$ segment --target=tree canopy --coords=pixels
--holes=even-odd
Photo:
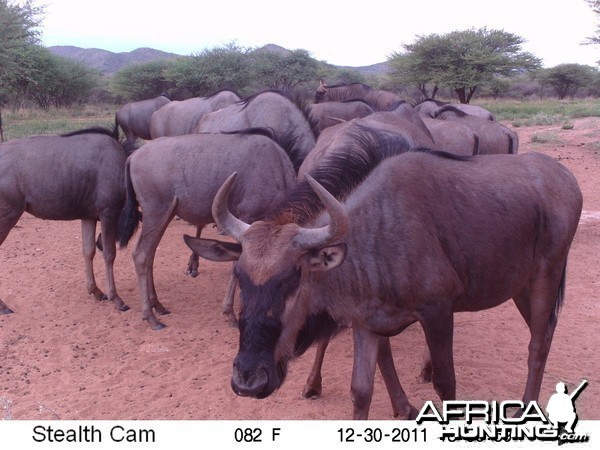
[[[600,45],[600,22],[596,26],[596,31],[595,35],[587,38],[588,39],[587,44],[595,44]],[[600,20],[600,0],[585,0],[590,6],[594,12]]]
[[[578,89],[587,85],[591,84],[598,75],[597,70],[590,66],[571,63],[569,64],[562,64],[540,71],[537,77],[542,85],[546,84],[552,87],[559,99],[563,99],[567,96],[574,96]]]
[[[446,34],[434,34],[418,37],[413,43],[404,45],[405,53],[393,53],[388,60],[393,81],[398,84],[412,84],[417,85],[425,97],[433,97],[440,87],[450,88],[456,93],[461,103],[468,103],[480,86],[493,81],[495,77],[502,76],[509,77],[525,71],[540,68],[540,60],[530,53],[522,51],[523,38],[503,30],[490,30],[482,28],[451,32]],[[432,89],[430,94],[428,87]]]
[[[0,107],[6,102],[7,96],[14,85],[23,79],[28,77],[27,68],[31,66],[30,61],[29,47],[38,43],[40,33],[38,29],[42,19],[43,8],[34,6],[32,0],[23,1],[19,4],[8,0],[0,0]]]

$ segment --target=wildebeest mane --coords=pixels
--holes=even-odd
[[[115,123],[114,127],[111,129],[104,127],[98,126],[81,129],[70,132],[64,133],[59,136],[64,137],[68,137],[87,134],[100,134],[105,135],[111,137],[119,143],[127,156],[137,149],[135,142],[130,142],[126,140],[124,142],[119,140],[119,132],[118,125]]]
[[[425,99],[417,103],[415,106],[419,105],[426,102],[434,102],[436,105],[441,107],[442,106],[448,105],[448,102],[446,102],[432,98],[425,98]]]
[[[234,94],[238,97],[240,97],[236,92],[230,89],[224,88],[226,89],[221,89],[217,91],[216,91],[209,95],[204,98],[206,98],[208,99],[213,97],[223,92],[230,92]]]
[[[267,137],[272,140],[276,142],[276,138],[275,133],[273,129],[269,127],[252,127],[244,129],[228,131],[221,131],[220,134],[239,135],[261,135]]]
[[[359,86],[366,92],[372,91],[372,88],[368,85],[364,83],[356,82],[352,82],[354,83],[337,83],[332,85],[328,85],[324,86],[328,89],[333,88],[351,87],[355,87]]]
[[[393,111],[400,106],[404,104],[408,104],[408,102],[404,100],[397,100],[393,102],[392,102],[387,109],[387,111]]]
[[[309,174],[332,194],[337,200],[342,200],[356,188],[372,171],[379,164],[387,158],[408,151],[410,147],[408,141],[401,135],[360,125],[351,133],[348,146],[328,156],[314,169]],[[308,223],[324,209],[320,200],[306,180],[297,185],[291,192],[276,214],[275,220],[282,222],[295,222],[302,225]]]
[[[434,118],[436,118],[440,115],[445,112],[450,112],[454,113],[458,116],[461,117],[465,117],[469,115],[463,111],[452,105],[446,104],[448,105],[443,106],[434,114]]]
[[[342,100],[341,103],[342,103],[361,102],[362,103],[370,107],[372,107],[372,106],[368,101],[363,98],[353,98],[351,99]]]
[[[266,93],[272,93],[280,95],[284,97],[293,102],[292,95],[284,91],[275,89],[266,89],[255,93],[237,102],[238,104],[243,105],[242,110],[246,108],[249,104],[259,96]]]
[[[109,136],[118,141],[119,140],[118,135],[118,128],[116,125],[111,129],[99,126],[91,127],[61,134],[60,137],[69,137],[78,135],[89,134],[101,134]]]

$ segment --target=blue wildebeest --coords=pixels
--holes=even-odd
[[[0,244],[4,241],[23,213],[27,212],[36,217],[47,220],[82,220],[82,239],[87,291],[98,300],[109,298],[120,311],[128,309],[117,293],[114,280],[113,265],[116,254],[115,240],[118,218],[125,200],[123,171],[126,159],[126,153],[117,140],[118,132],[116,128],[112,131],[98,128],[82,130],[62,135],[44,135],[8,141],[0,145]],[[93,259],[95,255],[95,233],[97,220],[101,225],[102,245],[107,279],[108,291],[106,296],[96,285],[93,269]],[[12,312],[0,299],[0,314]]]
[[[168,313],[165,307],[159,302],[153,280],[153,262],[157,247],[168,225],[176,215],[201,229],[206,225],[214,222],[211,211],[211,205],[216,192],[229,174],[234,171],[240,172],[240,182],[230,198],[230,205],[240,216],[252,221],[264,217],[284,199],[287,193],[296,183],[296,176],[290,158],[282,148],[262,130],[253,129],[231,134],[209,133],[159,138],[140,147],[127,161],[125,174],[126,180],[126,201],[118,232],[120,245],[125,246],[131,238],[139,222],[138,206],[143,211],[143,220],[139,238],[132,253],[140,290],[143,319],[148,321],[152,329],[160,329],[164,326],[154,315],[153,309],[160,314]],[[230,285],[230,294],[232,302],[233,296]]]
[[[366,116],[374,112],[374,110],[365,100],[359,99],[358,100],[334,101],[319,103],[314,103],[309,106],[310,116],[314,122],[319,134],[326,128],[342,122]]]
[[[445,106],[451,106],[469,115],[475,116],[487,120],[492,121],[496,120],[495,116],[488,110],[480,106],[467,104],[445,102],[429,98],[422,101],[415,106],[415,110],[421,115],[425,117],[434,118],[439,109]]]
[[[194,132],[199,133],[207,133],[226,132],[254,128],[269,128],[277,138],[294,145],[287,149],[297,171],[302,162],[314,147],[317,135],[316,131],[309,117],[309,113],[303,108],[298,99],[294,99],[285,92],[274,90],[266,90],[253,95],[242,101],[232,104],[217,111],[204,115]],[[192,253],[189,260],[187,273],[193,277],[198,275],[198,256]]]
[[[308,112],[302,108],[298,102],[290,98],[284,91],[268,90],[253,95],[246,99],[211,113],[204,115],[194,132],[199,133],[211,133],[227,131],[235,131],[250,128],[262,127],[271,129],[276,136],[294,136],[295,144],[293,149],[294,159],[301,162],[315,145],[316,133],[310,121]]]
[[[575,177],[554,159],[537,153],[464,157],[422,150],[408,152],[386,159],[341,203],[310,177],[308,181],[325,207],[317,215],[311,207],[303,220],[285,210],[270,220],[246,223],[228,211],[228,197],[236,177],[230,177],[215,197],[212,213],[219,227],[240,243],[236,246],[186,237],[189,246],[209,260],[235,261],[242,297],[239,352],[234,361],[231,383],[236,394],[264,399],[283,384],[289,361],[300,354],[320,334],[334,331],[337,324],[351,322],[354,333],[354,365],[351,388],[355,419],[367,419],[373,389],[375,366],[379,363],[396,415],[409,418],[417,412],[406,397],[396,376],[388,339],[418,320],[423,328],[432,359],[433,386],[442,400],[454,400],[456,384],[453,357],[453,312],[489,309],[512,298],[530,330],[528,373],[523,399],[524,403],[538,399],[545,366],[564,293],[567,255],[578,224],[583,199]],[[314,203],[314,194],[307,192],[307,203]]]
[[[465,113],[453,105],[447,105],[440,108],[435,114],[435,119],[441,120],[452,121],[469,127],[478,137],[478,146],[479,154],[500,154],[504,153],[513,154],[517,154],[519,142],[518,136],[515,132],[498,122],[487,120],[471,115]]]
[[[163,106],[171,102],[168,94],[164,93],[154,98],[135,102],[128,103],[122,106],[117,112],[115,116],[115,123],[120,126],[126,137],[126,146],[134,145],[133,144],[137,138],[147,140],[151,139],[150,128],[150,124],[152,115]]]
[[[321,79],[319,85],[316,89],[314,103],[319,103],[333,101],[341,101],[361,99],[368,103],[375,111],[387,111],[392,104],[400,100],[399,96],[389,91],[374,89],[363,83],[341,83],[333,85],[326,85]]]
[[[421,118],[429,131],[435,144],[433,147],[437,149],[447,151],[454,154],[461,155],[475,155],[480,154],[479,147],[479,137],[472,128],[457,121],[442,120],[425,117]]]
[[[373,128],[400,135],[406,140],[409,148],[424,146],[432,148],[435,144],[431,134],[421,118],[406,102],[401,101],[392,105],[393,109],[389,111],[381,111],[372,113],[366,116],[326,128],[319,136],[315,146],[305,159],[299,170],[299,180],[303,179],[305,173],[309,172],[320,165],[323,157],[331,153],[345,152],[349,150],[354,151],[358,148],[351,144],[356,135],[356,130],[364,127]]]
[[[172,101],[159,109],[152,115],[150,125],[150,135],[152,139],[164,136],[175,136],[179,135],[192,134],[201,119],[204,115],[223,108],[241,100],[237,94],[229,90],[222,90],[205,97],[198,97],[180,101]]]

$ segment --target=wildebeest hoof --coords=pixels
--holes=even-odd
[[[99,301],[103,301],[108,300],[108,296],[101,291],[100,289],[97,289],[89,293],[94,296],[95,299]]]
[[[305,387],[302,393],[302,396],[304,399],[315,400],[321,397],[322,391],[321,389],[316,389],[312,387],[305,386]]]
[[[124,312],[130,310],[130,307],[128,305],[124,304],[121,304],[123,305],[117,307],[118,310],[122,312]]]
[[[169,310],[162,305],[162,304],[159,303],[154,306],[154,310],[157,314],[164,315],[171,314],[170,310]]]
[[[150,326],[152,329],[157,331],[166,328],[166,326],[155,318],[147,318],[149,319],[145,319],[149,322]]]
[[[198,276],[199,274],[200,273],[196,270],[189,270],[189,268],[186,272],[186,275],[188,275],[194,278]]]
[[[432,380],[432,376],[431,371],[423,370],[418,377],[418,382],[423,384],[430,383]]]

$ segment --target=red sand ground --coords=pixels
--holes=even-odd
[[[156,285],[159,296],[172,313],[162,319],[169,327],[157,333],[141,320],[137,285],[129,249],[119,252],[116,264],[117,288],[132,310],[119,313],[109,302],[97,302],[85,292],[79,222],[48,222],[24,215],[0,249],[0,298],[16,312],[0,318],[0,419],[348,419],[353,416],[349,392],[352,358],[351,333],[345,331],[331,345],[325,358],[323,396],[316,400],[302,400],[300,395],[314,355],[314,348],[290,366],[288,378],[280,390],[264,401],[237,397],[230,388],[231,364],[237,350],[238,330],[229,327],[221,313],[221,301],[225,292],[229,266],[201,261],[201,274],[196,280],[184,275],[189,253],[181,238],[184,233],[193,234],[195,229],[181,221],[173,221],[160,245],[155,264]],[[587,377],[589,385],[576,402],[580,419],[600,419],[600,383],[598,349],[600,342],[600,306],[598,300],[600,277],[600,191],[599,186],[600,118],[577,119],[573,130],[562,130],[560,126],[516,128],[521,140],[521,152],[540,151],[556,157],[576,174],[584,194],[584,213],[570,254],[566,302],[560,316],[546,370],[540,401],[544,406],[559,380],[571,388]],[[458,398],[488,400],[520,399],[525,388],[528,330],[511,301],[489,311],[457,314],[455,330],[455,358]],[[424,341],[420,326],[413,326],[392,340],[399,376],[412,402],[419,409],[427,399],[438,399],[431,386],[416,382]],[[391,419],[391,409],[382,380],[378,374],[370,419]],[[551,131],[557,142],[541,144],[531,143],[532,134]],[[99,286],[104,286],[103,264],[98,254],[96,264]]]

